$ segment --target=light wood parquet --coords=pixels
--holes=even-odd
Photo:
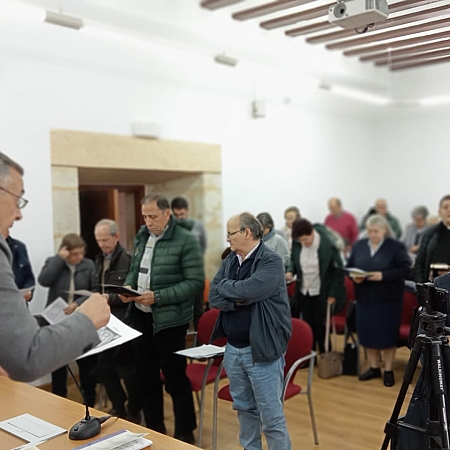
[[[398,349],[394,367],[396,383],[392,388],[385,387],[381,379],[377,379],[364,382],[359,381],[356,376],[342,376],[327,380],[320,379],[315,372],[312,393],[320,444],[314,445],[306,396],[298,396],[286,401],[285,409],[293,450],[369,450],[381,448],[384,437],[384,425],[390,417],[399,392],[404,371],[409,358],[409,350],[405,347]],[[231,403],[219,400],[219,413],[218,450],[241,450],[238,439],[238,423],[236,413],[231,408]],[[202,449],[212,450],[212,402],[213,392],[212,385],[207,388],[204,437]],[[165,413],[168,435],[173,435],[173,411],[170,397],[165,393]],[[77,401],[82,400],[74,385],[69,390],[69,397]],[[306,379],[307,371],[301,369],[296,376],[296,381],[300,384]],[[403,410],[406,411],[412,391],[411,386],[403,404]],[[362,371],[366,370],[368,365],[361,350]],[[342,348],[342,337],[338,336],[337,348]],[[108,410],[110,405],[97,405],[98,409]]]

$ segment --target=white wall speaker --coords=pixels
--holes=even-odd
[[[154,139],[160,138],[161,134],[161,127],[157,123],[144,121],[132,121],[132,135],[138,137]]]
[[[252,117],[255,118],[264,118],[266,115],[266,103],[263,101],[252,101]]]

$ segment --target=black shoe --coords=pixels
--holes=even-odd
[[[174,438],[183,442],[195,445],[195,439],[194,435],[192,431],[191,431],[181,435],[175,435]]]
[[[365,381],[376,378],[380,378],[381,376],[381,372],[380,368],[371,368],[359,376],[359,380],[361,381]]]
[[[127,419],[127,412],[124,406],[121,408],[114,408],[109,411],[108,414],[114,417],[117,417],[123,419]]]
[[[150,424],[146,424],[146,427],[151,429],[162,434],[166,435],[167,433],[167,431],[164,422],[160,422],[158,423]]]
[[[395,382],[394,375],[393,371],[385,371],[384,374],[384,384],[386,387],[390,387],[394,386]]]
[[[139,425],[140,424],[142,419],[141,414],[140,412],[134,413],[129,412],[129,413],[126,419],[128,421]]]

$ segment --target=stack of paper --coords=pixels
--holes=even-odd
[[[197,359],[206,359],[218,356],[222,356],[225,351],[225,347],[221,347],[209,344],[208,345],[204,344],[204,345],[197,347],[190,348],[183,350],[178,351],[174,353],[190,358]]]

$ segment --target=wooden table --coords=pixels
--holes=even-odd
[[[26,413],[33,415],[68,430],[85,416],[85,407],[80,404],[52,394],[24,383],[15,382],[4,376],[0,376],[0,421],[5,420]],[[123,429],[135,432],[148,432],[147,438],[154,442],[148,449],[155,450],[186,450],[198,448],[135,424],[121,419],[111,418],[103,424],[99,435],[89,440],[77,441],[70,440],[67,433],[52,439],[47,442],[38,445],[39,450],[61,450],[72,449],[78,446]],[[26,443],[22,440],[0,429],[0,450],[7,450]],[[105,416],[104,412],[90,408],[91,415],[97,417]]]

